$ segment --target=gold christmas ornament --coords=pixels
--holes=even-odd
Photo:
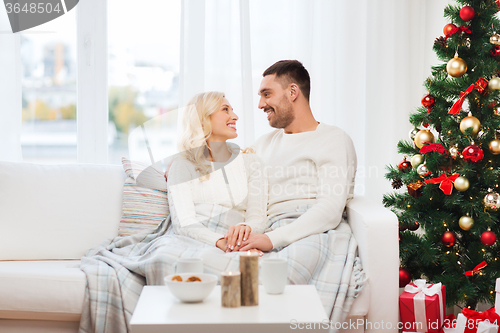
[[[424,157],[418,153],[411,158],[411,164],[413,168],[417,168],[418,166],[424,162]]]
[[[458,146],[454,145],[456,146],[452,146],[449,150],[451,157],[455,159],[456,158],[460,156],[460,150],[459,152]]]
[[[454,183],[454,187],[459,191],[463,192],[467,190],[469,187],[469,180],[465,177],[461,176],[457,178]]]
[[[500,35],[496,33],[495,33],[490,37],[489,42],[494,45],[500,45]]]
[[[458,57],[458,54],[455,54],[454,58],[450,59],[447,65],[446,69],[449,75],[453,77],[458,78],[464,75],[467,71],[467,66],[466,62],[462,59]]]
[[[480,127],[480,121],[469,113],[469,115],[463,119],[462,120],[460,124],[460,129],[463,134],[465,134],[466,129],[471,128],[472,128],[472,135],[476,135],[479,131]]]
[[[491,141],[490,141],[489,145],[489,149],[492,154],[496,155],[500,154],[500,139],[495,139]]]
[[[429,131],[431,130],[424,129],[422,130],[420,130],[415,136],[414,142],[415,144],[418,148],[422,148],[423,147],[425,142],[432,143],[434,142],[434,135]]]
[[[500,78],[496,77],[494,77],[489,81],[488,86],[488,88],[491,90],[500,90]]]
[[[462,216],[459,220],[459,225],[461,229],[466,230],[466,231],[471,229],[474,223],[474,221],[471,217],[467,216]]]

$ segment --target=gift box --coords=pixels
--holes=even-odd
[[[419,332],[438,333],[444,321],[446,298],[445,286],[440,283],[434,284],[427,284],[426,280],[418,279],[406,286],[403,293],[399,296],[400,316],[405,332]]]
[[[456,325],[456,333],[498,333],[499,329],[500,320],[500,316],[495,311],[495,307],[481,313],[467,308],[463,308],[462,313],[458,315]]]
[[[484,320],[486,321],[479,322],[477,329],[477,333],[497,333],[499,328],[499,326],[489,322],[489,320]]]
[[[497,278],[496,280],[495,291],[496,295],[495,296],[495,310],[497,314],[500,314],[500,278]]]

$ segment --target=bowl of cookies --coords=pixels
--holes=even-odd
[[[217,276],[213,274],[201,273],[182,273],[178,274],[173,274],[169,275],[164,278],[165,285],[167,285],[172,293],[181,301],[189,303],[200,302],[204,300],[211,292],[217,283]]]

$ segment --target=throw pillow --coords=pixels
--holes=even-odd
[[[137,162],[133,162],[125,158],[122,158],[122,164],[127,177],[124,184],[123,194],[122,217],[119,226],[118,236],[126,236],[142,232],[155,230],[161,221],[169,215],[169,209],[167,195],[166,181],[162,172],[152,167]]]

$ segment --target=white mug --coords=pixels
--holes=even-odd
[[[179,259],[178,259],[175,265],[175,272],[176,274],[185,273],[203,273],[203,260],[200,258],[181,258]]]
[[[266,293],[271,294],[282,294],[287,283],[288,269],[288,263],[286,259],[280,258],[267,258],[263,260],[261,265],[262,271],[261,276],[263,285]]]

